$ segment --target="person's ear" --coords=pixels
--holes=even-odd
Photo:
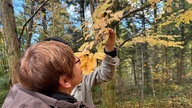
[[[59,83],[62,88],[67,88],[65,89],[71,88],[71,84],[69,78],[66,78],[66,76],[60,76]]]

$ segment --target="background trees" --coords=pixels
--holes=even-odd
[[[96,95],[100,94],[99,97],[95,96],[95,103],[100,107],[106,107],[108,108],[117,107],[181,107],[190,106],[192,102],[191,99],[191,86],[189,83],[191,80],[192,55],[191,18],[191,4],[190,4],[184,0],[108,0],[78,0],[80,1],[67,0],[14,0],[13,6],[11,0],[0,0],[1,9],[0,28],[0,64],[0,96],[3,98],[6,94],[9,87],[8,77],[12,79],[12,83],[15,83],[17,78],[16,73],[20,56],[27,47],[34,43],[41,41],[43,38],[51,36],[58,36],[69,41],[71,45],[76,52],[80,51],[78,48],[84,49],[90,43],[95,43],[89,52],[93,54],[103,48],[96,45],[101,45],[105,41],[100,40],[101,32],[105,30],[106,27],[111,27],[116,31],[118,40],[116,45],[119,51],[118,55],[121,61],[117,69],[117,72],[114,80],[99,87],[94,88],[93,90]]]

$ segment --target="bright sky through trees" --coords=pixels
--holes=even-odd
[[[24,12],[23,6],[22,6],[24,2],[23,0],[12,0],[14,8],[15,15],[19,14],[20,12]]]

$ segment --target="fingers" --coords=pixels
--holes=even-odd
[[[114,34],[116,33],[112,30],[114,29],[108,28],[107,29],[110,34]]]
[[[104,36],[107,35],[109,35],[109,38],[113,38],[117,35],[116,34],[113,30],[114,29],[109,28],[105,28],[104,32]]]
[[[109,33],[113,33],[111,34],[116,33],[112,30],[114,29],[109,28],[108,27]]]
[[[108,40],[106,41],[105,48],[106,51],[109,52],[114,50],[114,47],[116,39],[116,33],[112,30],[114,29],[108,28],[107,29],[109,36]]]
[[[108,37],[107,42],[107,43],[111,43],[114,44],[116,40],[116,33],[112,30],[114,29],[109,28],[105,28],[104,32],[105,32],[102,38],[105,39],[106,39],[106,36],[108,36],[107,39]]]
[[[115,41],[116,39],[116,33],[112,30],[114,29],[109,29],[109,39],[112,39],[110,40]]]

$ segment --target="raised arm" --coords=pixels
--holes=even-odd
[[[113,75],[115,71],[115,66],[119,60],[117,57],[117,49],[115,47],[116,38],[116,34],[111,28],[107,28],[109,33],[109,36],[107,41],[106,42],[104,49],[104,51],[106,55],[105,59],[102,61],[101,65],[94,70],[95,71],[90,74],[85,76],[84,79],[85,82],[92,87],[92,86],[100,84],[110,80],[113,78]]]

